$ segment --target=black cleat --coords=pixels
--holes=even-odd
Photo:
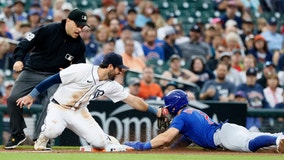
[[[7,149],[13,149],[20,145],[21,144],[26,140],[25,134],[19,134],[15,135],[11,135],[10,139],[9,140],[6,144],[4,148]]]

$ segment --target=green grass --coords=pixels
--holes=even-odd
[[[208,153],[200,154],[172,154],[144,154],[139,151],[139,154],[131,153],[33,153],[26,153],[12,152],[10,153],[6,152],[4,153],[0,153],[0,159],[18,160],[74,160],[95,160],[93,159],[100,160],[142,160],[185,160],[183,159],[190,160],[245,160],[283,160],[284,156],[282,155],[258,155],[254,154],[244,155],[226,155],[206,154]]]
[[[268,153],[246,153],[234,152],[212,151],[206,151],[195,149],[197,150],[182,151],[177,153],[164,151],[157,153],[150,151],[139,152],[135,152],[105,153],[97,153],[83,152],[79,152],[79,147],[65,147],[53,146],[53,152],[41,152],[33,151],[32,146],[20,146],[15,150],[8,150],[0,149],[0,160],[284,160],[284,154]],[[0,146],[2,148],[4,146]]]

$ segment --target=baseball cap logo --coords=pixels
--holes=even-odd
[[[87,20],[87,16],[83,15],[82,16],[82,20],[86,20],[85,21]]]
[[[88,26],[87,22],[86,24],[87,20],[87,16],[86,13],[78,9],[75,9],[73,10],[69,13],[68,18],[72,20],[79,26]]]

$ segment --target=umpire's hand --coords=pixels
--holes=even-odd
[[[22,70],[24,66],[22,61],[16,61],[13,66],[13,70],[17,71],[18,72],[22,71]]]
[[[18,107],[19,106],[21,108],[26,105],[27,105],[27,108],[30,109],[30,108],[33,103],[34,99],[29,95],[25,96],[21,98],[19,98],[16,102]]]

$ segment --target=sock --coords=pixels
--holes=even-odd
[[[276,143],[276,141],[277,137],[265,135],[260,136],[256,137],[255,138],[249,141],[249,146],[248,146],[250,150],[250,151],[254,152],[258,150],[260,148],[267,147],[273,145],[277,144]]]

